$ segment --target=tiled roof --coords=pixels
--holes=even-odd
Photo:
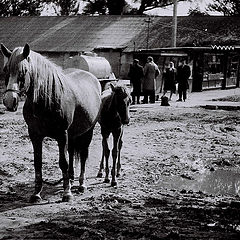
[[[0,18],[0,41],[11,49],[18,46],[23,46],[27,42],[35,51],[70,52],[90,51],[96,48],[121,48],[125,51],[131,51],[146,48],[148,43],[149,48],[169,47],[171,43],[171,29],[172,17],[151,17],[151,21],[149,25],[149,36],[148,33],[148,25],[147,21],[149,17],[145,16],[86,16],[83,15],[79,16],[68,16],[16,17],[5,17]],[[240,18],[234,17],[220,17],[212,16],[210,17],[178,17],[178,25],[177,46],[194,46],[192,45],[231,44],[240,45]]]

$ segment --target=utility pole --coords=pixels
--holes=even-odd
[[[172,47],[176,47],[176,43],[177,29],[177,6],[178,0],[173,0],[174,5],[173,8],[173,12],[172,27]]]
[[[146,47],[148,50],[149,46],[149,39],[150,27],[151,19],[149,16],[148,20],[145,20],[146,23],[147,21],[147,47]]]

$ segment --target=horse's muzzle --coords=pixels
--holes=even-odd
[[[17,111],[19,101],[19,97],[17,93],[13,91],[7,91],[4,96],[3,99],[3,103],[5,107],[6,107],[8,111],[12,111],[13,112]]]

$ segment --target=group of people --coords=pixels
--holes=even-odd
[[[165,96],[168,90],[170,93],[169,100],[171,100],[172,94],[176,92],[176,84],[178,84],[178,89],[179,99],[176,101],[185,101],[187,98],[187,90],[189,87],[188,80],[191,74],[191,72],[190,68],[187,64],[186,60],[182,58],[179,62],[179,65],[176,69],[173,62],[169,62],[169,65],[165,70],[163,74],[164,88],[163,96]]]
[[[141,66],[138,59],[134,59],[132,65],[131,63],[129,73],[128,75],[130,79],[131,84],[133,88],[132,95],[132,104],[140,104],[141,91],[143,91],[143,95],[144,97],[142,103],[155,103],[156,78],[160,73],[158,66],[154,63],[153,59],[150,55],[147,59],[147,62],[144,67]],[[179,67],[176,69],[173,62],[170,62],[168,67],[164,70],[163,75],[164,86],[163,91],[163,96],[165,96],[168,90],[170,91],[170,95],[169,99],[171,100],[172,94],[176,92],[176,84],[178,84],[178,89],[179,99],[176,101],[185,101],[187,97],[188,81],[191,73],[190,68],[187,64],[186,60],[182,59],[179,63]]]

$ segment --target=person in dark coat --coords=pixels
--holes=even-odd
[[[176,69],[174,68],[174,64],[173,62],[169,62],[169,68],[168,66],[163,74],[164,84],[164,91],[163,96],[165,96],[167,92],[167,91],[171,91],[170,92],[169,100],[171,100],[172,94],[176,92]]]
[[[187,93],[186,93],[188,88],[189,88],[188,80],[191,74],[191,72],[190,68],[187,64],[185,59],[182,59],[178,68],[177,69],[177,79],[178,87],[179,99],[176,101],[185,101],[187,97]]]
[[[141,80],[143,76],[143,67],[139,64],[139,60],[138,59],[134,59],[132,65],[130,65],[130,69],[128,75],[130,79],[130,82],[133,88],[132,95],[132,104],[135,104],[135,96],[137,100],[137,104],[140,104],[141,86]]]

